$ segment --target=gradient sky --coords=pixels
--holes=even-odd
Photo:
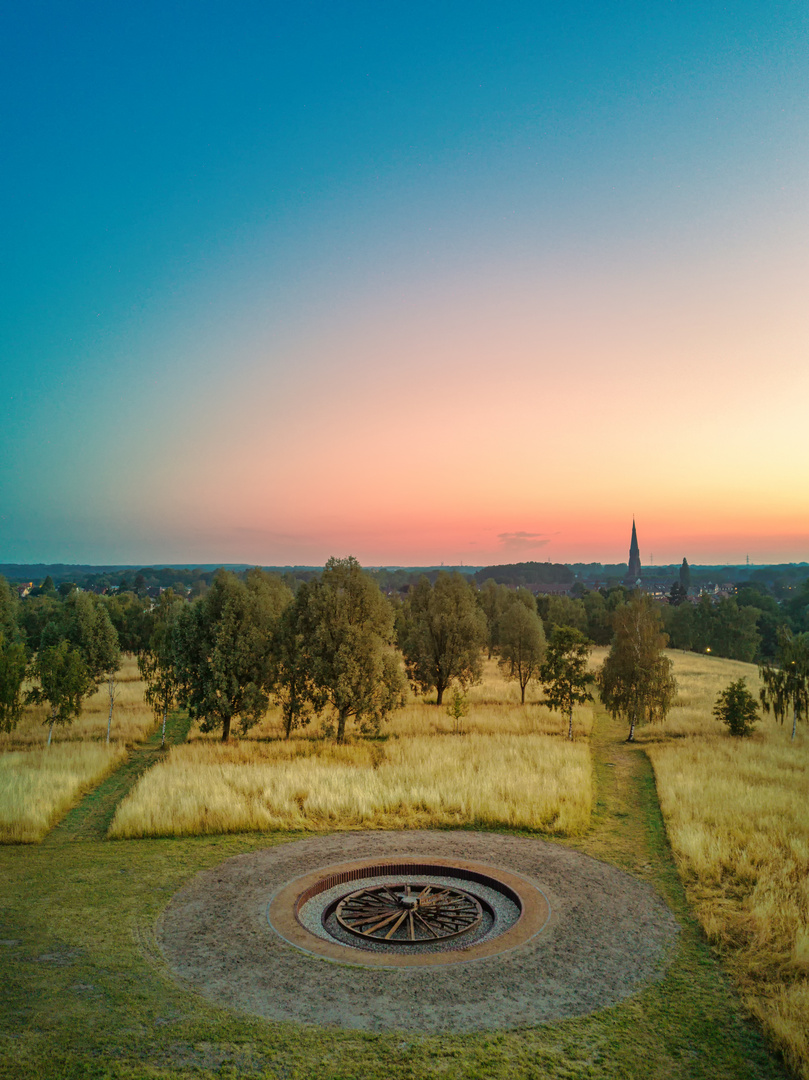
[[[0,561],[312,563],[352,552],[366,565],[626,559],[634,513],[644,563],[809,560],[809,10],[804,2],[407,2],[27,2],[5,6],[0,25],[3,166],[0,170],[0,355],[3,373],[0,492]]]

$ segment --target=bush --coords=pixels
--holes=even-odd
[[[744,677],[728,684],[728,687],[718,695],[713,711],[714,716],[728,727],[730,735],[738,737],[744,737],[749,735],[753,732],[758,716],[758,709],[756,701],[748,689]]]

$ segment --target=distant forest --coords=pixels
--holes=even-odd
[[[11,583],[32,582],[38,586],[48,577],[57,586],[70,584],[100,592],[113,588],[122,591],[135,591],[173,587],[180,593],[196,593],[209,587],[217,569],[224,568],[238,573],[246,571],[253,564],[239,563],[176,565],[157,564],[150,566],[73,564],[10,564],[0,564],[0,574]],[[383,589],[405,591],[423,575],[434,582],[440,570],[457,571],[481,584],[487,580],[516,587],[546,584],[571,585],[575,583],[606,585],[621,583],[627,572],[627,564],[524,562],[481,567],[469,566],[384,567],[365,569]],[[690,565],[692,585],[726,582],[737,584],[756,583],[777,589],[801,584],[809,575],[809,562],[767,565]],[[293,566],[265,566],[261,568],[290,581],[306,581],[320,573],[321,567],[297,565]],[[680,564],[642,567],[643,581],[669,584],[679,579]]]

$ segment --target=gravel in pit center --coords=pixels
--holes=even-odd
[[[675,949],[678,927],[672,912],[649,885],[610,865],[555,843],[489,833],[412,831],[340,833],[287,843],[233,858],[196,876],[172,898],[158,922],[157,936],[169,965],[185,984],[220,1006],[272,1020],[372,1031],[467,1032],[519,1027],[580,1015],[615,1004],[662,977]],[[313,870],[352,860],[429,857],[468,860],[519,874],[544,891],[552,914],[544,930],[526,943],[493,956],[437,968],[367,968],[340,964],[302,952],[285,942],[272,929],[266,917],[269,899],[284,884]]]

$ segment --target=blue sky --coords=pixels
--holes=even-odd
[[[635,511],[661,556],[718,559],[806,558],[809,514],[801,424],[806,392],[807,9],[800,3],[272,4],[28,4],[5,10],[0,59],[6,168],[0,173],[0,227],[4,249],[0,335],[5,375],[0,561],[318,561],[350,550],[368,562],[491,559],[501,533],[531,533],[547,558],[625,558],[626,521]],[[654,446],[633,477],[629,417],[639,446]],[[677,519],[659,492],[672,485],[679,498]],[[534,440],[514,435],[537,423]]]

